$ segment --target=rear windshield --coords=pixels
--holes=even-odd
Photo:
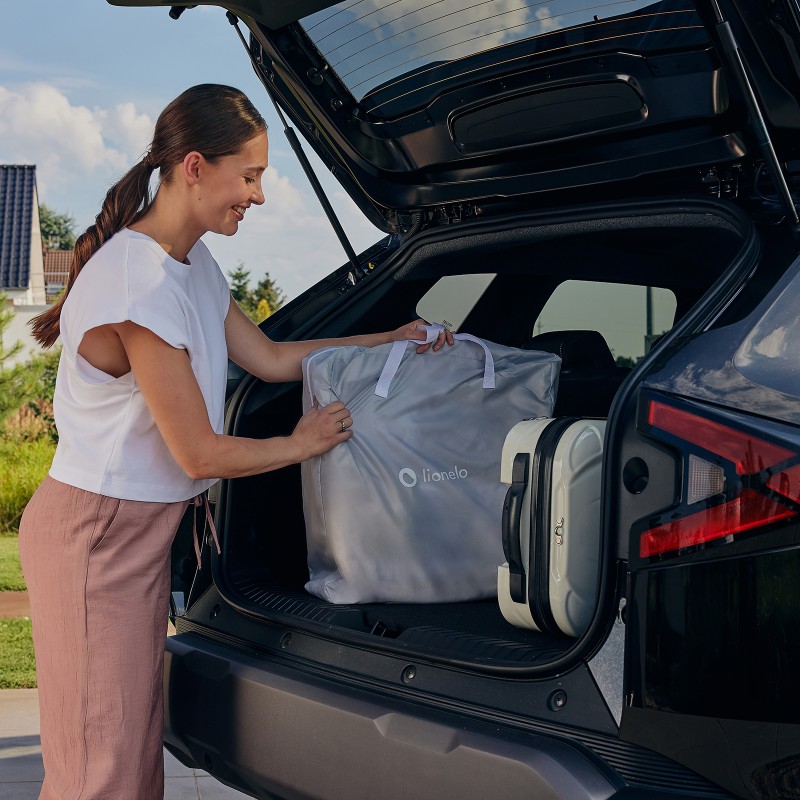
[[[544,3],[515,0],[347,0],[301,20],[303,28],[352,94],[367,111],[375,111],[415,94],[420,102],[431,93],[429,89],[466,79],[476,80],[498,68],[521,69],[531,64],[617,50],[643,54],[700,46],[708,41],[701,21],[690,0],[669,0],[649,4],[636,0],[548,0]]]

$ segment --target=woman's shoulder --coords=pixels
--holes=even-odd
[[[219,268],[218,264],[205,243],[202,239],[198,239],[190,251],[189,258],[193,267],[198,266],[205,270],[213,271]]]
[[[102,285],[109,281],[114,283],[135,276],[137,283],[152,281],[161,282],[165,276],[165,266],[166,254],[160,251],[159,246],[147,237],[124,228],[112,236],[96,251],[86,263],[81,272],[93,276],[93,282],[98,279]]]

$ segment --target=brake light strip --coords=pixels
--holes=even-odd
[[[734,463],[737,474],[744,475],[754,474],[796,455],[793,451],[724,425],[657,401],[651,401],[648,413],[648,424],[697,445]]]

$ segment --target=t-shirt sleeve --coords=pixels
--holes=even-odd
[[[188,322],[180,289],[156,258],[147,252],[140,252],[132,259],[126,249],[109,247],[101,256],[88,262],[70,293],[62,313],[62,339],[65,347],[74,357],[86,332],[100,325],[130,321],[147,328],[173,347],[187,349],[189,345]]]

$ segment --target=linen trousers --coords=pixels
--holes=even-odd
[[[85,491],[47,477],[27,505],[20,524],[19,545],[22,566],[30,597],[40,708],[42,755],[46,773],[39,800],[162,800],[164,791],[163,754],[163,668],[170,586],[170,548],[188,502],[164,503],[121,500]]]

